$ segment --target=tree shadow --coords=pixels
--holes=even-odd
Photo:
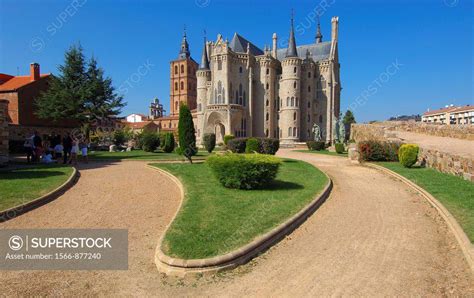
[[[303,185],[292,182],[275,179],[268,185],[260,189],[265,190],[290,190],[303,189],[304,187]]]
[[[46,178],[54,176],[64,176],[65,174],[64,172],[58,171],[35,170],[20,170],[18,171],[8,171],[0,173],[0,180],[12,180],[29,179]]]

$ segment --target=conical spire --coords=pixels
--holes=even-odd
[[[321,34],[320,23],[319,14],[318,16],[317,32],[316,37],[316,43],[321,43],[322,41],[323,35]]]
[[[200,66],[199,64],[199,69],[204,70],[209,70],[209,62],[207,52],[207,45],[206,36],[204,36],[204,44],[202,56]]]
[[[291,25],[289,41],[287,50],[286,55],[286,57],[298,57],[296,46],[296,43],[294,33],[293,15],[293,11],[292,10],[291,19]]]
[[[184,27],[184,31],[183,38],[181,44],[181,46],[179,54],[179,58],[181,59],[185,59],[190,57],[189,45],[188,45],[186,33],[186,27]]]

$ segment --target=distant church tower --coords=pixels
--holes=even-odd
[[[179,109],[180,103],[186,103],[191,110],[196,109],[196,90],[197,85],[196,72],[198,68],[198,64],[191,57],[189,47],[187,40],[186,32],[184,32],[178,59],[170,62],[170,116],[177,116],[179,113]]]

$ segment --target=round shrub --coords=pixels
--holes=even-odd
[[[336,143],[335,145],[335,149],[338,154],[340,154],[344,153],[345,150],[344,145],[343,143]]]
[[[169,153],[173,152],[173,151],[175,147],[175,141],[173,133],[166,133],[164,136],[164,140],[162,148],[164,152]]]
[[[206,150],[210,153],[213,151],[216,145],[216,135],[213,133],[208,133],[203,135],[203,144]]]
[[[236,137],[233,135],[225,135],[223,140],[224,144],[224,145],[228,145],[228,142]]]
[[[401,164],[405,167],[409,168],[413,166],[417,161],[419,150],[419,146],[415,144],[405,144],[401,146],[400,147],[398,153],[399,160]]]
[[[270,155],[254,154],[240,154],[228,153],[223,155],[214,155],[209,157],[206,162],[209,166],[217,179],[224,187],[240,189],[253,189],[263,187],[271,182],[276,177],[281,161],[279,158]]]
[[[255,138],[249,138],[246,143],[245,153],[259,153],[259,141]]]
[[[159,147],[160,143],[159,135],[157,133],[149,132],[144,132],[140,137],[140,142],[143,150],[147,152],[152,152],[156,150]]]
[[[275,155],[278,150],[279,150],[279,146],[280,144],[278,139],[272,138],[261,138],[260,140],[259,138],[260,144],[260,148],[262,152],[260,153],[266,154]]]
[[[306,142],[307,145],[309,150],[315,150],[319,151],[324,149],[325,147],[325,142],[321,141],[310,141]]]
[[[233,138],[235,139],[230,139],[226,145],[228,149],[234,153],[244,153],[246,148],[246,146],[247,138]]]

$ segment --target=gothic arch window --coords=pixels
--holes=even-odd
[[[175,89],[177,92],[178,88],[178,82],[175,82]]]
[[[288,129],[288,136],[291,137],[292,135],[292,129],[290,126]]]
[[[294,73],[297,73],[297,67],[294,67]]]
[[[179,105],[178,101],[176,101],[175,104],[175,112],[178,111]]]
[[[297,137],[297,128],[295,127],[293,127],[293,137]]]
[[[177,74],[178,74],[178,67],[176,64],[174,67],[174,73]]]
[[[294,83],[294,89],[298,88],[297,87],[297,83],[295,81]]]
[[[266,70],[266,74],[269,75],[270,71],[268,67]]]
[[[287,97],[287,107],[290,106],[290,99],[291,98]]]
[[[222,60],[218,60],[218,70],[222,70]]]
[[[291,97],[291,106],[293,107],[295,105],[294,101],[294,97]]]
[[[184,65],[181,65],[181,73],[184,73]]]
[[[243,106],[246,106],[246,93],[244,90],[243,95]]]
[[[319,117],[319,122],[322,123],[323,122],[323,118],[321,114]]]
[[[268,91],[269,87],[269,84],[267,82],[266,84],[266,88]]]
[[[180,85],[182,86],[180,86],[181,90],[184,90],[184,83],[185,82],[181,81]]]
[[[239,73],[242,73],[243,72],[243,68],[241,67],[239,67]]]
[[[296,120],[297,118],[297,114],[295,111],[293,115],[293,120],[297,121]]]
[[[269,100],[267,98],[266,102],[266,106],[269,106]]]
[[[266,113],[266,121],[270,120],[269,119],[269,113]]]
[[[222,83],[221,81],[218,81],[217,88],[217,102],[218,104],[223,103],[224,103],[223,99],[224,99]]]

